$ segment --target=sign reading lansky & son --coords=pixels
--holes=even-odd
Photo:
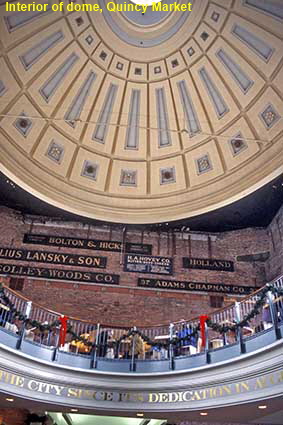
[[[226,260],[213,259],[197,258],[191,258],[183,257],[183,268],[196,269],[213,270],[218,271],[222,271],[233,272],[234,270],[234,264],[232,261]]]
[[[125,256],[124,271],[130,272],[143,273],[159,274],[166,275],[172,275],[173,271],[173,263],[172,258],[164,257],[149,256],[139,255],[133,255],[127,254]]]
[[[159,289],[180,290],[188,291],[209,292],[226,293],[230,294],[243,295],[247,295],[258,289],[254,287],[233,285],[218,283],[193,282],[185,281],[156,279],[138,278],[138,286],[143,287]]]
[[[152,245],[126,242],[124,247],[122,242],[116,241],[99,240],[93,239],[88,239],[60,236],[54,236],[35,234],[25,234],[23,240],[24,243],[29,244],[47,245],[80,249],[100,250],[103,251],[126,252],[140,254],[144,254],[151,255],[152,251]]]
[[[55,252],[32,250],[25,250],[14,248],[6,248],[0,247],[0,259],[8,259],[21,261],[38,262],[52,264],[57,264],[69,266],[75,266],[97,268],[106,268],[107,259],[106,257],[90,256],[83,255],[69,254],[59,252]]]

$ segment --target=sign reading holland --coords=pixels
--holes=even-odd
[[[191,258],[183,257],[183,268],[196,269],[212,270],[221,271],[233,272],[234,270],[234,264],[232,261],[226,260],[215,259],[197,258]]]

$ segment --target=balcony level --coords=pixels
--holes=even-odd
[[[242,405],[248,416],[249,407],[268,399],[276,406],[283,391],[283,338],[282,304],[283,281],[282,276],[241,301],[214,313],[205,322],[205,327],[199,327],[199,319],[145,328],[121,328],[89,323],[72,318],[67,319],[68,331],[63,341],[60,314],[41,308],[3,286],[1,291],[0,366],[1,392],[12,395],[20,400],[38,402],[49,410],[77,408],[87,413],[95,411],[101,414],[114,412],[123,415],[132,415],[140,411],[157,418],[169,417],[190,412],[194,414],[200,411],[216,410],[220,416],[234,405]]]

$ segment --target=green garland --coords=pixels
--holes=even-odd
[[[121,343],[126,339],[132,336],[136,335],[140,336],[143,340],[143,341],[149,345],[154,346],[160,348],[169,348],[170,345],[178,346],[181,342],[186,341],[192,337],[196,337],[200,328],[199,324],[197,327],[193,328],[190,329],[191,333],[184,337],[174,337],[167,342],[159,342],[152,340],[146,335],[141,332],[142,331],[132,329],[128,333],[123,335],[116,341],[115,342],[117,349]]]
[[[260,309],[265,303],[266,296],[268,291],[275,295],[283,296],[283,290],[275,287],[269,284],[267,284],[262,290],[252,310],[239,322],[232,325],[220,325],[207,319],[206,323],[209,328],[221,334],[224,334],[229,331],[235,331],[239,328],[247,326],[250,320],[260,313]],[[118,340],[111,344],[111,346],[115,346],[117,350],[122,341],[134,335],[139,335],[148,345],[155,346],[159,348],[167,348],[171,345],[175,346],[180,345],[183,341],[187,340],[191,337],[196,337],[200,329],[199,325],[190,329],[190,334],[184,337],[174,337],[168,342],[159,342],[152,340],[146,335],[141,332],[142,331],[132,329],[127,334],[123,334]],[[0,298],[9,308],[14,318],[17,318],[26,325],[29,325],[37,329],[42,332],[48,331],[49,332],[62,324],[58,319],[49,324],[43,324],[36,320],[33,320],[29,318],[23,313],[16,309],[9,297],[5,295],[4,288],[0,282]],[[95,348],[96,344],[91,342],[83,337],[74,332],[72,326],[69,325],[66,332],[71,335],[75,341],[81,342],[85,345],[90,347]],[[106,343],[102,344],[97,344],[97,347],[102,346],[109,346],[109,344]]]
[[[212,322],[209,318],[206,322],[208,327],[209,327],[215,331],[220,332],[218,333],[223,334],[229,331],[235,331],[239,328],[243,328],[243,327],[248,325],[250,320],[260,313],[260,308],[265,304],[267,292],[270,292],[275,295],[283,296],[283,290],[275,287],[267,283],[266,286],[262,290],[252,310],[239,322],[238,322],[233,325],[219,325],[218,323]]]

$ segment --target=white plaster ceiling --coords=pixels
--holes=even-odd
[[[50,204],[81,215],[114,222],[143,223],[171,221],[198,215],[228,204],[245,196],[283,172],[283,4],[281,0],[199,0],[193,2],[192,12],[161,13],[148,11],[143,15],[120,12],[107,12],[101,0],[102,12],[52,12],[51,7],[57,0],[42,1],[51,5],[45,13],[21,12],[5,12],[5,1],[0,2],[0,169],[22,187]],[[76,4],[83,5],[88,2],[77,0]]]

